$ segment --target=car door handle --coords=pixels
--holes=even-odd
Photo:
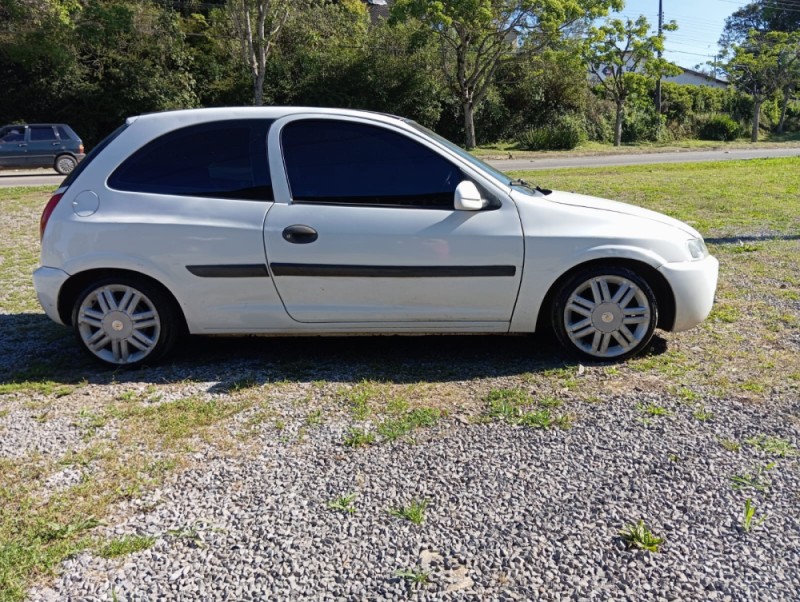
[[[282,235],[286,241],[295,244],[306,244],[311,243],[317,240],[318,234],[316,230],[306,225],[292,225],[284,228]]]

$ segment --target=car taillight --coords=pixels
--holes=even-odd
[[[47,223],[58,203],[61,199],[64,193],[62,192],[58,192],[52,196],[44,208],[40,221],[40,240],[42,239]]]
[[[82,154],[84,153],[84,146],[85,145],[81,144],[79,146],[79,153]]]

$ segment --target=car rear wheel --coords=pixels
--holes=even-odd
[[[621,360],[639,353],[651,341],[658,319],[658,310],[656,297],[646,280],[630,269],[612,266],[589,268],[568,279],[558,290],[552,312],[552,324],[559,341],[568,349],[583,357],[595,360]]]
[[[67,175],[73,171],[77,164],[77,162],[75,158],[69,155],[61,155],[56,158],[54,165],[54,169],[60,174],[63,175]]]
[[[79,295],[73,308],[72,323],[77,338],[88,353],[95,358],[109,365],[133,367],[148,362],[155,362],[171,349],[177,337],[179,320],[171,300],[161,289],[142,278],[122,276],[103,279],[92,284]]]

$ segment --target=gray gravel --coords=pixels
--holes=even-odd
[[[634,397],[609,397],[596,404],[571,404],[577,420],[570,430],[536,430],[499,423],[469,424],[452,418],[415,433],[415,440],[354,449],[341,445],[345,422],[328,421],[297,443],[293,438],[302,420],[290,420],[283,431],[265,423],[256,440],[257,454],[216,455],[212,448],[197,453],[198,464],[135,505],[126,521],[106,527],[106,537],[136,534],[156,536],[154,547],[119,560],[106,560],[85,553],[66,562],[56,583],[30,590],[30,600],[253,600],[464,600],[800,600],[800,464],[797,457],[776,458],[745,444],[737,454],[721,447],[719,438],[744,439],[762,433],[800,444],[800,404],[764,405],[712,399],[703,400],[715,419],[698,422],[689,406],[644,394]],[[641,518],[666,541],[659,554],[627,549],[618,531]],[[732,489],[730,478],[770,464],[768,492]],[[413,500],[429,501],[424,524],[418,527],[387,512]],[[752,498],[765,524],[747,534],[739,527],[746,498]],[[331,498],[357,492],[354,515],[333,511],[326,507]],[[425,571],[431,578],[427,585],[411,585],[395,574],[403,570]],[[670,416],[648,417],[636,405],[650,402],[668,406]]]

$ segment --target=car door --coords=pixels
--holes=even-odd
[[[21,167],[25,165],[27,144],[25,138],[25,126],[8,126],[0,130],[0,166],[5,167]]]
[[[54,162],[55,156],[63,145],[59,139],[53,126],[49,125],[31,125],[28,129],[29,135],[28,140],[26,165],[33,167],[51,167]]]
[[[291,198],[289,203],[276,203],[266,216],[264,236],[269,269],[288,313],[295,321],[317,323],[453,323],[454,330],[465,322],[482,323],[486,329],[505,330],[510,320],[519,287],[524,252],[521,226],[516,207],[509,198],[494,199],[492,206],[479,211],[455,210],[453,199],[456,186],[468,176],[448,157],[405,132],[385,124],[368,123],[358,119],[318,117],[288,121],[275,136],[279,136]]]

